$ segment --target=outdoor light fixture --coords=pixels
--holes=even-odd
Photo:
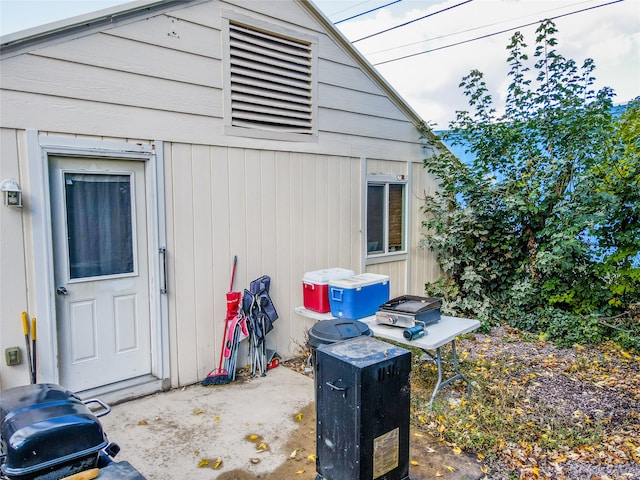
[[[22,207],[22,193],[16,180],[14,179],[4,179],[0,184],[0,189],[3,193],[4,201],[4,206]]]

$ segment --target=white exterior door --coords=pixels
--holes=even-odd
[[[77,392],[150,374],[152,365],[149,293],[149,277],[145,179],[145,161],[135,161],[56,156],[50,156],[50,182],[58,352],[58,364],[60,385]]]

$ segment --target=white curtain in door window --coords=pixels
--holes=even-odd
[[[67,227],[70,279],[134,273],[132,223],[131,175],[65,173],[65,198],[67,214]]]

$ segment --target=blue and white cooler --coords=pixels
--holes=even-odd
[[[337,318],[348,319],[358,319],[373,315],[378,311],[380,305],[388,301],[390,293],[389,284],[389,276],[370,273],[365,273],[341,279],[329,280],[329,301],[332,315]]]

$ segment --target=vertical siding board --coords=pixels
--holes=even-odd
[[[247,254],[247,245],[249,235],[245,228],[246,207],[245,186],[245,177],[244,150],[235,148],[228,149],[229,193],[229,208],[230,212],[229,223],[229,238],[231,249],[236,252],[239,258],[236,276],[237,285],[242,286],[247,285],[248,269],[251,260]]]
[[[354,269],[358,274],[360,269],[361,256],[367,253],[361,251],[361,235],[363,235],[361,223],[362,223],[361,216],[361,168],[359,159],[353,159],[349,164],[351,168],[349,176],[352,184],[350,199],[348,207],[350,211],[351,224],[349,232],[348,249],[350,246],[350,264],[354,265]],[[362,182],[366,181],[364,178]]]
[[[21,176],[19,158],[17,131],[8,129],[0,129],[0,152],[3,162],[0,166],[0,180],[7,178],[14,178],[23,190],[23,201],[26,208],[20,209],[4,206],[4,200],[0,198],[0,246],[0,273],[0,305],[3,312],[13,312],[10,316],[0,317],[8,320],[0,323],[0,337],[5,342],[2,346],[16,345],[23,345],[24,337],[20,339],[21,328],[14,328],[20,325],[20,312],[25,311],[36,316],[28,309],[27,294],[26,261],[24,247],[25,226],[23,220],[24,211],[29,207],[28,203],[29,193],[25,188],[26,184]],[[22,382],[22,378],[27,378],[26,364],[24,360],[22,365],[16,368],[5,368],[4,361],[1,367],[3,380],[8,384]]]
[[[279,311],[279,292],[286,284],[286,280],[278,275],[278,270],[276,260],[277,247],[276,212],[276,179],[275,154],[271,151],[261,151],[259,157],[259,163],[258,170],[260,174],[261,194],[260,201],[257,209],[261,218],[261,230],[259,238],[261,255],[260,272],[257,276],[264,275],[270,275],[271,281],[270,294],[277,310]],[[278,350],[278,335],[272,331],[266,338],[266,344],[268,348]],[[286,323],[286,319],[279,319],[273,327],[279,327],[279,323]]]
[[[246,182],[245,196],[246,200],[245,219],[245,230],[247,238],[247,253],[246,251],[248,273],[247,284],[262,275],[263,243],[263,218],[262,214],[263,204],[262,199],[263,191],[269,187],[261,182],[261,176],[260,151],[247,149],[244,153],[245,173],[244,181]]]
[[[306,242],[305,222],[309,221],[307,213],[309,208],[307,201],[308,194],[304,180],[304,162],[303,155],[299,153],[290,153],[289,158],[290,183],[287,187],[289,204],[287,206],[290,218],[290,247],[289,252],[282,252],[289,257],[289,290],[291,298],[298,304],[293,306],[302,305],[302,290],[301,283],[304,273],[309,270],[305,262],[306,254],[305,240]],[[293,339],[304,339],[304,319],[292,314],[292,324],[289,328]]]
[[[302,192],[303,192],[302,203],[303,206],[301,228],[302,226],[302,245],[303,263],[304,271],[309,271],[319,269],[316,256],[317,248],[317,228],[315,216],[317,200],[317,185],[315,179],[315,155],[307,154],[302,154],[302,175],[301,182],[303,187]]]
[[[304,176],[304,159],[302,154],[298,153],[291,153],[289,162],[290,174],[290,205],[289,205],[291,220],[292,262],[295,261],[296,273],[305,271],[304,257],[305,251],[305,247],[304,243],[305,237],[304,222],[308,217],[307,212],[309,207],[307,203],[307,192],[305,191]]]
[[[173,145],[173,182],[175,190],[173,198],[174,203],[175,267],[175,283],[177,342],[179,360],[178,379],[180,385],[188,384],[197,381],[198,371],[196,352],[194,347],[197,343],[195,318],[196,312],[195,284],[193,262],[195,257],[194,238],[194,211],[192,150],[190,146],[182,144]]]
[[[333,223],[336,227],[335,236],[338,243],[338,263],[337,267],[354,269],[351,259],[350,251],[347,247],[351,240],[350,235],[352,224],[351,214],[348,207],[351,201],[352,190],[351,186],[351,159],[338,158],[338,164],[336,174],[336,180],[339,186],[338,207],[339,215],[333,219]]]
[[[296,319],[291,313],[296,306],[292,301],[296,279],[291,273],[292,246],[296,228],[291,220],[293,207],[290,201],[291,172],[290,155],[284,152],[275,152],[274,163],[275,214],[275,236],[276,240],[274,255],[277,289],[273,299],[280,318],[274,331],[276,338],[276,350],[285,357],[291,354],[290,347],[290,338],[297,338],[297,332],[293,323]]]
[[[436,280],[440,275],[440,271],[438,263],[433,253],[427,248],[423,248],[419,245],[428,233],[422,226],[424,218],[424,213],[422,209],[425,195],[431,193],[435,182],[426,173],[421,163],[415,163],[412,165],[413,173],[413,204],[412,220],[414,227],[412,242],[412,255],[411,259],[412,263],[411,289],[413,294],[420,295],[424,295],[424,283]]]
[[[277,247],[276,238],[277,233],[276,226],[276,200],[277,196],[276,185],[276,170],[275,153],[272,151],[262,151],[260,154],[258,170],[260,174],[259,182],[261,186],[261,196],[259,204],[257,208],[260,214],[262,227],[260,237],[260,243],[262,255],[261,268],[261,274],[266,274],[272,277],[272,288],[277,289],[279,283],[277,275],[276,254]]]
[[[214,271],[212,247],[213,241],[212,228],[212,207],[211,168],[209,148],[205,146],[194,146],[192,155],[193,173],[193,224],[194,257],[193,261],[195,290],[195,313],[194,318],[196,341],[194,347],[198,371],[197,380],[202,378],[208,373],[207,368],[211,361],[210,355],[213,350],[214,333],[213,320],[214,299],[213,277]]]
[[[329,170],[329,162],[327,156],[315,155],[315,166],[316,196],[315,203],[315,234],[317,239],[315,255],[316,259],[315,263],[318,268],[325,268],[330,267],[329,262],[330,251],[328,247],[327,238],[331,233],[329,218],[329,199],[335,195],[336,187],[336,182],[330,181]]]
[[[327,158],[326,178],[325,181],[328,189],[328,193],[325,207],[326,213],[326,223],[324,227],[324,236],[326,240],[327,258],[325,262],[325,266],[330,268],[335,267],[341,267],[340,234],[341,201],[341,197],[343,188],[343,180],[340,175],[340,159],[332,156]]]
[[[230,204],[229,168],[226,148],[220,147],[211,147],[210,151],[211,173],[210,171],[212,223],[212,243],[210,247],[212,251],[213,261],[214,281],[211,294],[213,295],[213,319],[212,317],[214,345],[205,361],[212,368],[217,367],[223,338],[226,313],[226,296],[231,280],[231,269],[233,256],[240,253],[231,248],[229,227],[230,223],[230,216],[233,212],[233,208]],[[234,291],[242,291],[240,283],[237,278],[234,284]],[[238,264],[245,260],[239,259]]]
[[[177,313],[176,281],[175,280],[176,264],[175,259],[176,245],[175,230],[175,219],[176,215],[174,197],[175,188],[173,172],[175,168],[173,150],[173,145],[169,143],[164,143],[164,176],[165,198],[165,208],[166,214],[165,223],[167,235],[167,260],[166,264],[168,317],[169,323],[169,349],[172,353],[169,360],[170,364],[171,386],[175,388],[179,386],[179,359]]]

